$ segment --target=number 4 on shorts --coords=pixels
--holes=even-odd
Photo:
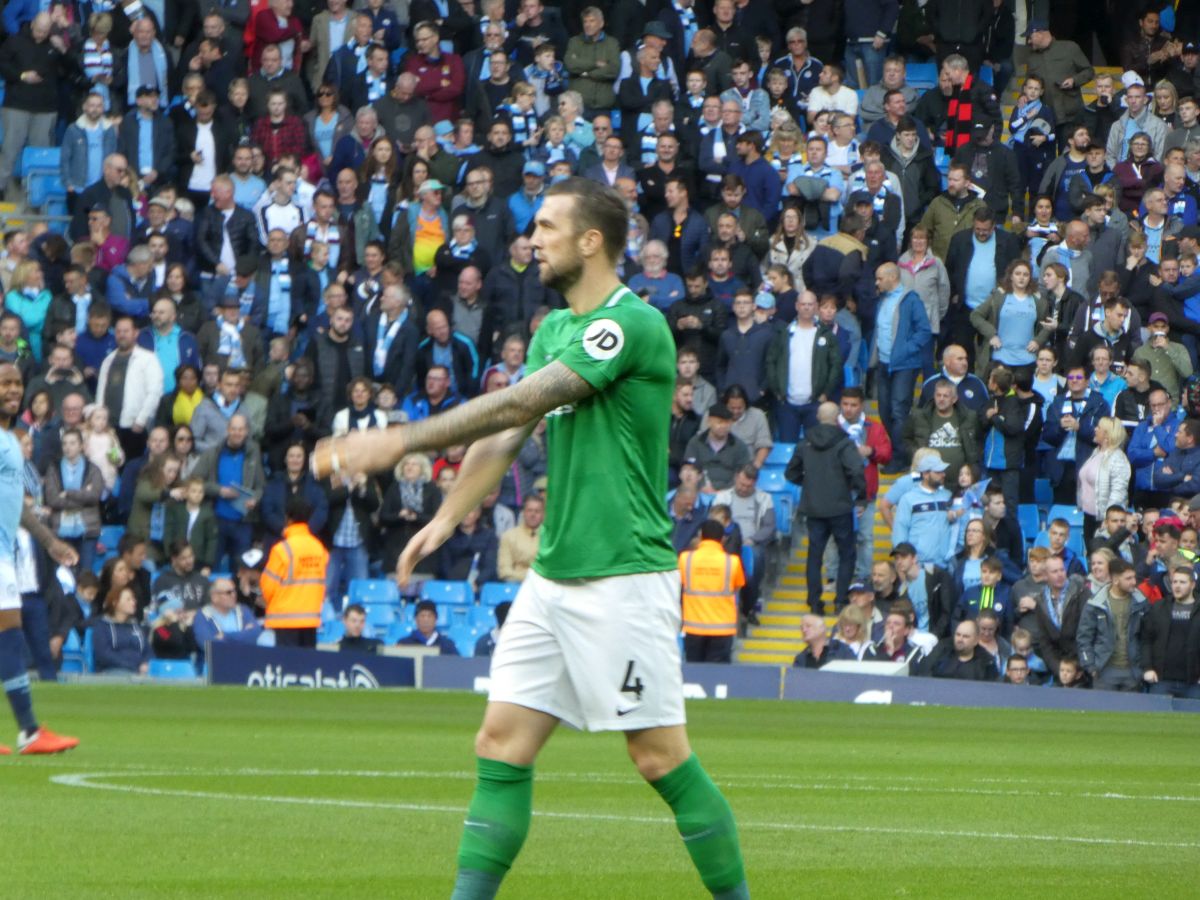
[[[634,669],[635,662],[629,659],[624,677],[621,693],[633,693],[637,701],[641,701],[644,685],[640,677],[635,676]]]

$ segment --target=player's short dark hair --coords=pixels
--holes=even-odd
[[[724,526],[718,521],[713,519],[706,519],[700,526],[699,533],[702,540],[712,540],[721,541],[724,536],[725,532]]]
[[[579,177],[570,177],[547,188],[546,196],[568,196],[574,199],[574,219],[578,227],[577,234],[594,229],[602,235],[609,260],[615,263],[625,251],[628,232],[628,207],[623,197],[613,189],[592,180]]]

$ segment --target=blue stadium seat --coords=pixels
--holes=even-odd
[[[1027,545],[1032,543],[1041,529],[1040,511],[1035,504],[1019,504],[1017,514],[1018,522]]]
[[[51,199],[66,199],[66,191],[58,174],[46,172],[36,172],[26,175],[25,182],[27,194],[27,203],[34,208],[44,207]]]
[[[795,451],[796,444],[784,442],[775,442],[764,462],[764,467],[778,468],[782,468],[786,467]]]
[[[472,611],[476,607],[463,607],[452,607],[449,611],[449,629],[464,628],[468,629],[472,628]]]
[[[470,614],[469,619],[471,627],[478,633],[482,634],[488,631],[495,626],[496,622],[495,614],[492,607],[486,606],[476,606],[467,608]]]
[[[906,66],[906,83],[919,91],[935,87],[938,79],[938,67],[935,62],[925,63],[908,62]]]
[[[468,658],[473,658],[475,645],[478,638],[469,626],[453,626],[448,630],[447,635],[454,643],[461,657]]]
[[[382,639],[386,645],[394,645],[409,634],[413,629],[399,616],[391,625]]]
[[[323,623],[318,633],[317,639],[318,643],[336,643],[340,641],[344,635],[344,624],[339,620],[335,620]]]
[[[781,469],[769,468],[763,468],[759,473],[757,480],[757,485],[758,489],[769,493],[774,492],[789,491],[791,487],[790,483],[786,480]]]
[[[334,621],[338,618],[338,614],[330,600],[326,598],[322,605],[321,614],[321,620],[322,624],[329,622]]]
[[[469,605],[474,603],[473,591],[468,581],[445,581],[431,580],[424,583],[421,590],[421,599],[430,600],[441,606],[446,604],[455,605]]]
[[[1084,514],[1079,508],[1065,505],[1055,505],[1050,508],[1047,517],[1047,523],[1057,518],[1065,519],[1074,531],[1075,528],[1082,528]]]
[[[382,631],[386,631],[396,617],[396,608],[382,603],[373,603],[365,606],[367,624],[373,628]]]
[[[62,647],[62,663],[59,671],[65,674],[82,674],[84,670],[84,660],[82,644],[77,632],[73,627],[68,633]]]
[[[393,579],[353,579],[349,585],[349,597],[351,603],[358,603],[365,606],[380,605],[399,607],[400,597],[398,586]]]
[[[795,504],[794,499],[790,492],[772,492],[771,496],[773,501],[776,519],[776,534],[782,537],[787,537],[791,535]]]
[[[82,652],[83,672],[86,674],[91,674],[95,672],[94,654],[94,642],[93,629],[90,627],[85,630],[82,646]]]
[[[100,530],[99,543],[104,545],[109,554],[115,554],[117,549],[117,545],[120,539],[125,533],[125,527],[122,525],[103,525]]]
[[[1053,488],[1048,478],[1035,478],[1034,483],[1034,497],[1036,505],[1040,508],[1047,509],[1053,505]]]
[[[152,659],[149,663],[148,673],[151,677],[167,679],[193,679],[197,677],[196,669],[193,663],[189,660]]]
[[[59,175],[61,166],[61,148],[57,146],[51,147],[37,147],[27,146],[22,150],[21,163],[22,172],[26,175],[37,172]]]
[[[485,607],[493,607],[502,602],[510,602],[514,600],[519,589],[519,584],[502,582],[488,582],[482,585],[480,592],[480,604]]]

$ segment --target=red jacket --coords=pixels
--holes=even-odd
[[[461,112],[466,79],[464,66],[460,57],[452,53],[442,53],[438,59],[431,60],[418,54],[411,54],[405,58],[404,71],[415,75],[419,79],[415,93],[426,100],[431,120],[436,123],[445,120],[454,122]]]
[[[865,477],[867,488],[866,496],[869,501],[875,500],[879,486],[879,465],[885,465],[891,461],[893,451],[889,436],[881,423],[866,418],[866,442],[874,451],[865,468]]]
[[[269,172],[274,161],[283,154],[294,153],[300,159],[308,154],[308,133],[300,117],[287,114],[278,129],[272,128],[269,116],[262,116],[255,122],[251,137],[253,142],[262,147],[266,162],[265,170]]]
[[[301,67],[301,56],[300,43],[306,36],[303,24],[299,18],[292,15],[284,26],[280,26],[274,11],[268,6],[258,11],[254,16],[254,41],[252,49],[252,65],[251,74],[256,73],[260,67],[262,49],[269,44],[281,44],[288,40],[294,40],[293,61],[292,71],[299,71]]]

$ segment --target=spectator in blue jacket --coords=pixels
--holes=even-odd
[[[324,529],[328,514],[327,495],[309,472],[307,448],[303,442],[295,441],[288,445],[284,454],[284,469],[275,473],[265,487],[260,508],[260,520],[263,526],[263,552],[269,554],[271,547],[281,539],[286,522],[285,510],[288,501],[294,494],[301,494],[310,502],[312,513],[309,522],[310,530],[319,533]]]
[[[514,193],[509,197],[508,204],[517,232],[522,233],[526,231],[543,202],[546,168],[542,162],[534,161],[526,161],[523,167],[523,190]]]
[[[1176,495],[1191,497],[1200,491],[1200,420],[1188,418],[1181,422],[1176,428],[1174,449],[1153,464],[1152,481],[1161,489]]]
[[[92,622],[94,662],[96,673],[135,674],[145,674],[148,669],[150,645],[142,628],[136,621],[137,609],[137,598],[131,586],[110,591],[104,601],[102,615]]]
[[[417,603],[415,618],[415,628],[410,634],[399,641],[398,645],[415,645],[439,648],[441,655],[454,656],[459,656],[460,654],[454,642],[448,637],[439,633],[436,628],[438,615],[436,604],[428,600],[423,600]]]
[[[1077,470],[1094,450],[1095,427],[1099,420],[1109,414],[1109,408],[1102,395],[1088,386],[1086,369],[1081,365],[1070,366],[1067,372],[1067,390],[1056,397],[1047,410],[1041,439],[1052,449],[1045,463],[1046,474],[1054,485],[1054,499],[1056,503],[1074,505],[1077,491]]]
[[[989,609],[995,612],[1000,624],[1000,636],[1007,638],[1011,632],[1013,621],[1013,611],[1010,599],[1010,587],[1002,581],[1003,566],[1000,560],[990,556],[981,563],[981,583],[965,590],[953,612],[952,623],[955,628],[962,621],[968,619],[975,620],[982,610]]]
[[[1134,490],[1141,494],[1162,490],[1154,484],[1155,463],[1164,458],[1173,450],[1176,431],[1186,417],[1184,411],[1175,405],[1167,391],[1160,387],[1154,387],[1148,393],[1148,414],[1136,426],[1126,449],[1126,454],[1133,469]]]
[[[60,161],[60,174],[63,186],[68,193],[69,205],[73,211],[75,196],[101,179],[103,171],[103,160],[117,150],[117,130],[111,121],[104,119],[105,100],[99,93],[91,93],[84,99],[80,116],[66,128],[63,140]],[[4,10],[6,15],[12,4]]]
[[[984,382],[977,376],[969,371],[969,358],[965,348],[957,344],[949,344],[944,348],[942,356],[943,365],[940,371],[926,379],[922,385],[919,401],[920,406],[924,407],[933,405],[934,391],[937,383],[943,380],[950,380],[958,388],[958,405],[982,416],[991,400],[991,396]]]
[[[891,473],[903,472],[909,465],[901,432],[909,417],[916,381],[928,355],[932,334],[924,303],[918,294],[901,286],[899,268],[893,263],[885,263],[876,270],[875,282],[879,295],[876,317],[874,357],[878,364],[876,379],[880,417],[895,449],[893,460],[884,471]]]
[[[215,641],[224,641],[241,644],[256,644],[262,631],[262,625],[255,619],[253,611],[247,606],[238,603],[236,586],[232,578],[222,577],[214,580],[210,588],[210,602],[200,609],[193,622],[194,639],[198,648],[203,652],[208,643]]]
[[[661,242],[668,248],[668,270],[675,273],[694,271],[701,258],[701,251],[709,239],[709,228],[704,216],[691,207],[690,190],[687,179],[681,176],[668,178],[664,188],[664,196],[667,209],[656,215],[650,225],[649,238]]]
[[[763,157],[763,136],[759,130],[751,130],[737,136],[735,144],[738,159],[729,164],[728,173],[739,176],[745,184],[746,195],[743,201],[745,205],[757,210],[769,225],[775,221],[779,211],[782,192],[782,184],[777,171]]]
[[[946,567],[952,556],[955,530],[952,526],[952,495],[944,484],[947,465],[936,451],[931,451],[930,455],[923,457],[916,466],[921,482],[903,495],[897,504],[892,534],[892,546],[908,543],[915,547],[919,562]]]
[[[125,262],[112,270],[107,279],[107,296],[110,307],[118,316],[127,315],[133,317],[138,328],[144,327],[149,320],[151,300],[156,289],[154,280],[152,255],[146,246],[140,245],[130,250]]]
[[[151,327],[141,329],[138,338],[138,345],[155,352],[163,369],[163,394],[176,390],[175,373],[180,365],[191,365],[198,371],[203,367],[196,338],[177,324],[177,306],[170,297],[160,297],[153,305],[150,311]]]

